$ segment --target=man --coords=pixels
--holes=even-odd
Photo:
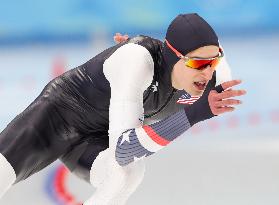
[[[88,205],[120,205],[125,204],[128,198],[142,181],[145,169],[144,158],[153,154],[161,149],[196,123],[220,114],[234,110],[233,106],[242,103],[233,97],[245,94],[245,90],[233,90],[232,87],[239,84],[239,80],[226,81],[230,79],[229,69],[222,64],[223,52],[219,45],[218,38],[214,31],[206,21],[196,14],[183,14],[176,17],[171,23],[167,31],[166,38],[164,42],[145,36],[137,36],[107,49],[84,64],[67,72],[51,81],[34,101],[4,129],[0,136],[0,195],[7,191],[10,186],[32,175],[59,158],[73,173],[89,182],[97,188],[93,196],[83,204]],[[202,97],[192,105],[186,105],[177,103],[180,96],[185,94]],[[216,82],[222,84],[215,87]]]

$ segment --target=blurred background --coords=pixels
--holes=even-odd
[[[118,32],[132,36],[139,34],[144,34],[163,40],[167,26],[178,13],[197,12],[213,26],[220,38],[232,70],[233,78],[243,80],[242,88],[247,90],[248,94],[240,99],[244,102],[236,111],[197,125],[158,154],[147,159],[146,178],[127,203],[133,205],[147,204],[224,205],[275,205],[279,204],[279,103],[278,82],[279,70],[277,61],[279,45],[279,1],[271,0],[267,1],[255,0],[251,1],[231,0],[192,0],[184,1],[174,0],[108,1],[84,0],[36,1],[32,0],[6,1],[0,0],[0,132],[4,129],[9,122],[32,102],[50,80],[56,76],[85,62],[107,47],[114,45],[113,35]],[[17,205],[21,204],[38,205],[68,205],[78,204],[87,198],[94,192],[94,188],[72,175],[58,161],[39,173],[11,188],[9,192],[0,200],[0,204]]]

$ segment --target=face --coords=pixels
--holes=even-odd
[[[188,67],[185,66],[185,60],[181,59],[174,65],[173,69],[171,79],[172,77],[172,86],[177,89],[179,90],[183,90],[183,89],[188,93],[193,96],[201,96],[203,93],[209,81],[212,77],[214,70],[215,69],[208,66],[201,70],[199,70]],[[205,46],[197,49],[187,54],[186,56],[191,57],[205,58],[209,58],[217,56],[219,52],[219,48],[216,46],[211,45],[213,46]]]

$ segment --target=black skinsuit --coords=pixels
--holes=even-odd
[[[144,110],[145,114],[144,123],[147,124],[157,121],[177,111],[186,105],[176,104],[179,97],[185,92],[174,89],[171,85],[170,68],[167,69],[164,61],[162,57],[162,46],[164,45],[161,41],[145,36],[137,36],[123,43],[114,46],[107,49],[84,64],[63,74],[49,82],[38,97],[0,133],[0,152],[4,155],[14,168],[17,176],[16,183],[37,172],[59,158],[72,172],[89,182],[89,172],[92,164],[99,152],[105,150],[109,145],[108,129],[109,127],[109,119],[110,85],[103,73],[103,64],[118,48],[127,43],[135,43],[144,46],[150,53],[154,62],[154,74],[153,81],[149,88],[144,92]],[[208,89],[215,86],[215,74],[207,88]]]

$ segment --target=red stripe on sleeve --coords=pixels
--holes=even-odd
[[[149,126],[143,126],[143,128],[149,137],[158,144],[162,146],[165,146],[171,142],[165,139],[159,135]]]

